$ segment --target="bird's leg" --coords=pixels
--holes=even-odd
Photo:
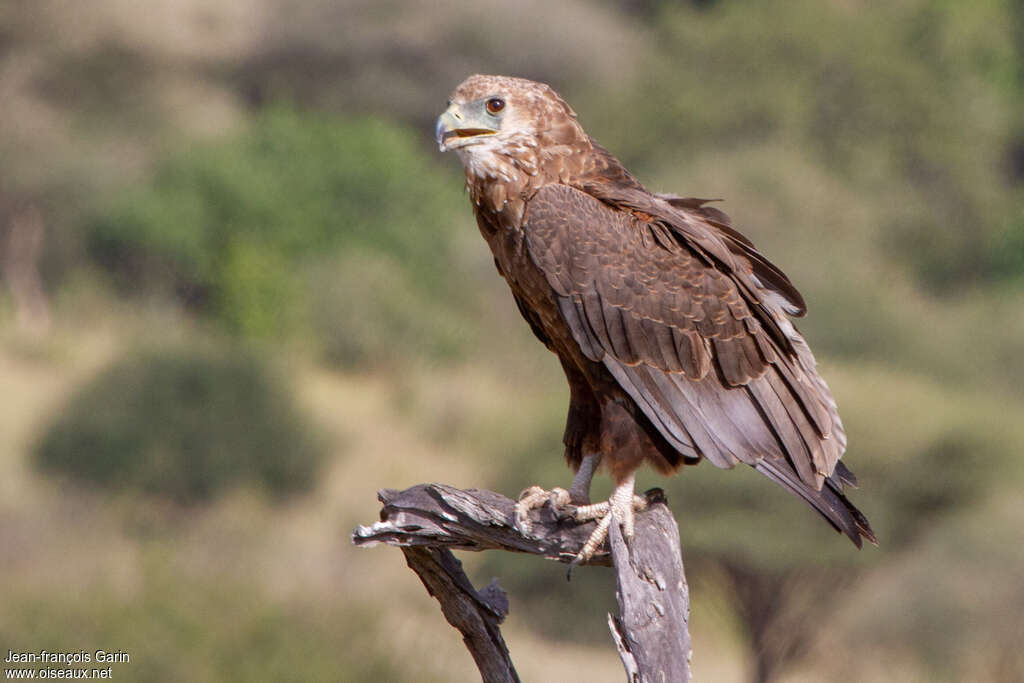
[[[547,491],[538,486],[533,486],[523,491],[515,508],[517,526],[525,535],[531,532],[532,524],[528,514],[530,510],[540,508],[549,501],[557,513],[563,509],[567,516],[578,522],[598,520],[597,526],[573,561],[574,566],[588,561],[606,539],[611,522],[619,522],[628,541],[634,536],[635,512],[647,508],[647,498],[634,495],[635,473],[631,473],[617,484],[608,500],[589,505],[589,488],[594,473],[600,461],[600,454],[585,456],[569,490],[557,487]]]
[[[583,457],[581,464],[568,491],[570,501],[574,504],[583,505],[590,503],[589,493],[593,476],[601,460],[601,454],[597,453]]]
[[[601,453],[584,456],[574,478],[573,482],[568,490],[558,487],[547,491],[538,486],[532,486],[522,492],[515,508],[517,527],[526,534],[530,533],[532,525],[529,515],[530,510],[540,508],[547,502],[551,501],[552,507],[556,510],[574,505],[585,505],[589,503],[589,491],[592,479],[601,459]]]
[[[627,540],[631,540],[634,534],[634,512],[647,508],[647,499],[634,495],[635,473],[631,473],[618,483],[607,501],[580,507],[575,510],[574,518],[578,521],[599,519],[599,523],[572,563],[574,565],[584,563],[590,559],[606,538],[611,522],[616,521],[622,525],[623,533]]]

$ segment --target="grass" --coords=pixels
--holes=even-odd
[[[13,342],[0,346],[0,369],[5,385],[21,399],[1,414],[0,471],[11,495],[3,496],[0,532],[6,549],[0,561],[1,640],[14,649],[127,650],[133,663],[114,666],[116,676],[139,681],[382,680],[474,681],[478,675],[456,632],[445,625],[436,605],[393,549],[355,549],[347,539],[354,525],[373,521],[378,509],[374,490],[438,479],[460,486],[478,485],[488,477],[488,461],[472,451],[475,441],[430,434],[428,416],[413,416],[424,404],[410,406],[400,387],[380,376],[336,373],[295,362],[293,377],[302,405],[321,427],[333,455],[313,493],[278,505],[257,490],[238,490],[206,506],[191,508],[130,495],[117,495],[40,478],[26,463],[33,438],[73,390],[141,337],[160,336],[160,325],[112,317],[88,328],[61,329],[45,358],[24,356]],[[593,681],[618,681],[620,668],[610,642],[556,645],[545,641],[518,600],[505,632],[525,680],[562,679],[582,670]],[[442,391],[487,395],[498,386],[496,379],[470,370]],[[492,420],[501,403],[485,401],[465,418],[476,435]],[[479,557],[467,557],[466,564],[475,573],[483,566]],[[425,375],[415,382],[431,384]]]
[[[125,310],[59,326],[52,340],[30,353],[13,338],[0,345],[0,376],[17,400],[0,412],[0,535],[3,539],[0,639],[13,643],[46,641],[54,646],[123,648],[137,655],[136,680],[275,680],[291,669],[294,680],[324,680],[345,671],[345,680],[476,680],[475,670],[456,633],[444,625],[435,605],[393,549],[354,549],[347,540],[350,529],[377,517],[374,490],[431,481],[495,488],[510,496],[529,483],[566,484],[571,476],[559,454],[565,395],[557,364],[517,324],[516,312],[500,309],[482,320],[505,340],[455,366],[414,363],[394,371],[348,372],[325,370],[295,354],[282,361],[302,407],[325,437],[329,459],[311,494],[276,505],[258,491],[243,489],[195,510],[127,495],[113,496],[42,479],[26,466],[28,447],[68,395],[112,359],[143,340],[181,335],[180,320],[168,312]],[[931,376],[886,365],[823,361],[851,431],[851,461],[864,487],[853,495],[886,538],[891,515],[875,497],[886,484],[890,468],[950,431],[985,433],[1003,447],[1011,465],[1024,440],[1011,415],[1020,414],[1016,396],[987,388],[956,388]],[[559,680],[584,670],[591,681],[620,680],[620,668],[603,625],[606,605],[585,596],[610,590],[601,577],[566,586],[561,566],[494,554],[462,556],[474,581],[484,585],[495,575],[510,592],[513,610],[504,631],[524,680]],[[688,558],[700,549],[700,535],[742,546],[754,538],[786,538],[771,525],[783,523],[821,537],[820,551],[875,566],[881,556],[870,549],[857,554],[802,506],[747,471],[721,472],[705,464],[668,481],[644,472],[640,486],[664,485],[676,507]],[[894,640],[908,639],[922,616],[902,622],[884,617],[902,590],[913,605],[927,596],[910,594],[927,569],[913,553],[898,562],[908,567],[871,573],[823,635],[826,643],[889,628]],[[695,573],[693,601],[696,673],[706,680],[740,680],[744,674],[740,631],[711,584]],[[927,556],[951,566],[953,586],[959,586],[973,566],[942,538],[977,538],[979,558],[1002,546],[984,541],[983,522],[1002,530],[1020,513],[1019,504],[1004,496],[996,507],[980,504],[973,522],[935,523]],[[784,510],[776,522],[764,514],[736,513],[720,520],[702,520],[684,511],[694,489],[712,477],[747,487],[745,476],[762,484],[769,510]],[[927,680],[927,650],[891,651],[879,644],[881,661],[899,662],[909,680]],[[793,673],[792,681],[830,670],[828,653]],[[987,576],[1003,601],[1014,597],[997,566]],[[848,661],[843,676],[870,681],[874,668]],[[1019,465],[1005,468],[1001,491],[1024,475]],[[975,608],[973,620],[999,603],[990,595]],[[607,480],[598,478],[594,495],[606,492]],[[957,601],[944,608],[958,615],[965,605]]]

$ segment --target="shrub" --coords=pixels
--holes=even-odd
[[[393,366],[401,363],[404,356],[454,360],[478,332],[476,323],[452,310],[445,302],[435,299],[418,287],[408,271],[392,258],[361,250],[340,255],[310,269],[307,289],[310,293],[307,304],[311,317],[310,326],[320,343],[320,355],[330,364],[341,367],[372,366]]]
[[[257,484],[276,496],[310,488],[323,456],[323,447],[303,419],[282,381],[252,355],[235,350],[148,350],[112,364],[73,396],[39,443],[35,455],[37,465],[44,471],[58,473],[111,490],[139,490],[187,503],[207,500],[232,487],[244,484]]]
[[[589,115],[584,122],[613,153],[622,153],[632,170],[671,168],[705,154],[716,158],[731,150],[755,147],[771,141],[793,151],[779,157],[807,155],[858,191],[865,205],[882,209],[868,220],[881,226],[880,250],[912,267],[927,286],[945,294],[963,285],[1014,276],[1021,260],[1019,231],[1005,225],[1005,216],[1020,212],[1020,192],[1006,174],[1006,158],[1013,147],[1019,117],[1019,12],[1009,3],[892,3],[873,11],[856,11],[845,3],[779,2],[719,2],[703,10],[682,3],[666,4],[657,16],[655,41],[662,47],[647,79],[637,81],[633,95],[614,98],[625,106],[577,106]],[[1017,252],[1007,260],[1005,247],[1016,246]]]
[[[275,108],[256,116],[243,133],[229,140],[180,150],[159,164],[150,181],[87,222],[88,243],[93,260],[112,273],[124,291],[171,294],[241,337],[279,336],[305,313],[301,288],[303,267],[330,255],[356,250],[381,254],[402,264],[416,289],[439,300],[457,278],[451,271],[451,236],[459,223],[450,219],[452,207],[464,205],[458,198],[460,182],[437,172],[408,130],[379,120],[347,120]]]

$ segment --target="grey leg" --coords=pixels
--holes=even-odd
[[[601,461],[601,453],[588,455],[583,457],[580,467],[575,476],[574,480],[569,489],[569,497],[571,502],[580,505],[586,504],[590,502],[589,493],[592,479],[595,472]]]
[[[589,503],[589,492],[592,479],[601,461],[601,453],[584,456],[580,466],[568,491],[564,488],[556,487],[548,491],[538,486],[532,486],[521,493],[515,510],[517,527],[525,533],[530,533],[531,527],[531,522],[529,518],[529,510],[542,508],[549,500],[555,509],[562,508],[572,505],[585,505]]]

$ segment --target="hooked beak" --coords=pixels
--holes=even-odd
[[[453,103],[447,110],[438,117],[435,128],[435,138],[441,152],[467,145],[475,142],[474,138],[495,134],[498,132],[492,128],[476,124],[463,113],[459,105]]]

